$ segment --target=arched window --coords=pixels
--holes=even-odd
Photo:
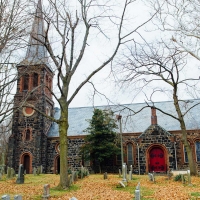
[[[132,165],[133,163],[133,145],[130,143],[128,143],[127,146],[127,162],[128,166]]]
[[[46,85],[45,89],[45,93],[48,94],[48,79],[49,79],[47,75],[46,76],[45,85]]]
[[[187,152],[185,147],[183,145],[184,151],[184,162],[187,163],[188,163],[188,157]]]
[[[31,139],[31,134],[30,129],[27,129],[25,135],[25,140],[28,141]]]
[[[51,95],[52,85],[52,81],[50,77],[49,79],[49,95]]]
[[[29,128],[28,128],[24,129],[24,131],[22,133],[22,139],[25,143],[25,141],[30,141],[32,138],[32,130]]]
[[[196,161],[199,162],[200,162],[200,141],[196,141],[195,144],[196,157]]]
[[[35,73],[33,75],[33,87],[37,87],[38,85],[38,75],[39,74]]]
[[[23,77],[23,90],[28,90],[29,88],[29,74],[25,74]]]

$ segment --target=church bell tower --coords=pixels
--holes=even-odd
[[[48,62],[47,51],[42,43],[45,42],[44,19],[43,20],[42,5],[41,0],[38,0],[38,2],[30,36],[29,43],[25,58],[21,63],[17,65],[18,76],[17,85],[17,90],[14,99],[13,121],[12,126],[12,134],[9,139],[8,150],[8,166],[14,168],[17,172],[19,164],[23,164],[26,171],[26,173],[32,173],[34,167],[43,166],[44,171],[46,171],[47,155],[47,133],[51,125],[51,121],[41,113],[51,116],[53,116],[53,107],[54,105],[51,92],[52,90],[53,72]]]

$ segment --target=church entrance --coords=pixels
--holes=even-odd
[[[29,174],[30,172],[30,156],[29,155],[25,155],[24,158],[24,170],[26,170],[26,173]]]
[[[27,175],[28,174],[32,173],[32,159],[28,153],[26,153],[22,155],[21,158],[21,164],[23,164],[24,170],[26,170]]]
[[[166,171],[166,164],[164,150],[162,148],[158,147],[153,147],[149,152],[149,171],[154,172],[152,171],[157,172],[162,172]]]

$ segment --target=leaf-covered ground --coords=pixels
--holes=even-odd
[[[121,179],[116,175],[108,174],[108,179],[104,180],[102,175],[92,175],[76,182],[70,190],[63,191],[59,191],[55,189],[59,181],[59,175],[42,175],[36,176],[32,175],[25,175],[25,184],[15,184],[16,179],[8,180],[7,181],[5,177],[0,183],[0,195],[9,194],[13,198],[14,195],[19,194],[23,195],[23,199],[41,199],[43,192],[43,185],[49,183],[51,188],[50,194],[51,196],[50,200],[68,200],[72,197],[75,197],[79,200],[130,200],[134,199],[134,191],[136,186],[140,181],[142,199],[147,200],[169,200],[185,200],[192,199],[190,200],[200,199],[200,177],[192,177],[192,186],[184,185],[180,182],[175,182],[173,179],[169,180],[165,177],[161,176],[157,176],[155,183],[149,181],[147,175],[141,176],[133,176],[133,180],[128,182],[128,186],[125,188],[119,187],[119,182]]]

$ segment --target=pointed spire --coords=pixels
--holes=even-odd
[[[26,54],[25,59],[20,63],[25,65],[29,64],[30,65],[41,64],[47,64],[48,62],[47,55],[47,51],[43,44],[37,40],[39,40],[43,42],[45,41],[44,35],[45,37],[44,23],[41,0],[38,0],[37,8],[36,11],[32,27],[32,30],[30,35],[29,44]],[[34,39],[35,38],[37,39]]]

